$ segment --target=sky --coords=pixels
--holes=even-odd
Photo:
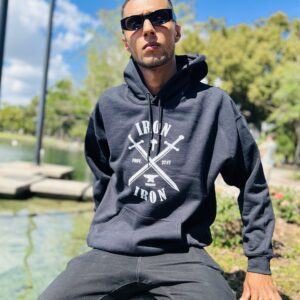
[[[4,62],[2,81],[1,101],[13,105],[28,105],[32,98],[40,93],[42,81],[42,69],[47,29],[49,6],[49,0],[10,0],[9,3]],[[99,27],[98,10],[103,9],[113,9],[121,4],[123,0],[56,0],[53,39],[49,75],[49,86],[53,85],[56,81],[65,78],[71,78],[76,84],[80,85],[87,74],[86,67],[86,50],[92,36],[87,29]],[[206,21],[209,17],[224,18],[229,26],[241,23],[250,24],[260,18],[266,18],[275,12],[283,10],[291,19],[300,18],[300,0],[229,0],[225,1],[215,0],[195,1],[196,11],[196,16],[199,21]]]

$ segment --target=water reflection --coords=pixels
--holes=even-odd
[[[83,203],[67,201],[60,205],[60,209],[54,210],[56,200],[53,204],[49,204],[51,200],[43,200],[36,199],[26,201],[29,208],[24,208],[24,203],[16,201],[10,201],[14,210],[8,211],[9,201],[0,201],[0,247],[1,251],[0,262],[0,277],[1,295],[0,299],[22,299],[26,300],[37,299],[37,297],[54,278],[64,269],[67,262],[75,256],[88,250],[86,243],[86,237],[92,214],[92,203]],[[77,213],[74,208],[82,211]]]
[[[24,288],[24,292],[20,295],[19,299],[26,299],[30,293],[33,288],[33,284],[32,271],[30,267],[29,260],[30,257],[34,250],[33,244],[32,233],[36,227],[36,225],[33,218],[31,216],[28,220],[28,227],[26,231],[26,235],[28,242],[28,244],[25,250],[25,253],[23,261],[23,265],[25,277],[26,279]]]
[[[70,149],[60,149],[52,147],[46,147],[42,159],[43,162],[70,166],[74,167],[74,179],[83,180],[90,180],[91,176],[90,170],[88,168],[84,158],[83,149],[79,150],[72,150],[72,145]],[[31,143],[19,142],[17,146],[12,145],[11,141],[0,140],[0,162],[23,161],[28,161],[32,162],[34,158],[34,149],[35,145]]]
[[[86,238],[92,216],[93,204],[71,201],[61,201],[50,199],[41,199],[36,197],[25,201],[8,200],[0,199],[0,299],[11,300],[34,300],[64,268],[67,262],[75,256],[87,251]],[[57,164],[73,166],[75,170],[74,179],[90,181],[90,172],[86,164],[82,151],[65,150],[47,147],[43,157],[43,162]],[[21,161],[33,161],[34,151],[34,144],[21,142],[13,146],[10,141],[0,140],[0,162]]]
[[[20,160],[21,161],[32,161],[33,159],[33,149],[34,149],[32,144],[25,143],[21,143],[16,147],[13,146],[9,141],[1,140],[0,141],[0,162],[7,162]]]

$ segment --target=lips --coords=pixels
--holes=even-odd
[[[145,44],[143,48],[143,50],[148,48],[155,49],[159,47],[161,45],[158,43],[154,42],[150,42],[146,44]]]

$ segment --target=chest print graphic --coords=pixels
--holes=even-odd
[[[159,162],[163,166],[170,166],[173,161],[162,158],[167,158],[168,153],[175,151],[177,152],[181,150],[177,147],[176,147],[179,142],[185,138],[182,134],[173,142],[164,141],[165,148],[160,153],[154,157],[149,157],[149,163],[148,160],[148,154],[142,145],[146,142],[142,139],[136,142],[129,133],[128,138],[130,142],[129,150],[136,150],[140,157],[133,158],[131,163],[138,164],[146,163],[142,167],[129,178],[128,184],[132,186],[136,179],[141,178],[145,179],[145,186],[153,188],[151,191],[146,190],[138,186],[135,187],[134,196],[139,197],[153,204],[167,200],[167,196],[164,188],[157,187],[156,179],[159,178],[163,179],[170,187],[179,192],[180,191],[177,185],[163,169],[159,166]],[[135,126],[141,138],[144,135],[148,135],[150,131],[150,122],[145,120],[135,124]],[[165,123],[160,134],[166,138],[172,126],[171,124]],[[153,133],[158,134],[159,124],[157,120],[153,124]],[[158,143],[156,139],[150,140],[151,146],[151,151],[154,151],[156,146]]]

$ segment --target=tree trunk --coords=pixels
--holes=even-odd
[[[295,164],[299,166],[300,164],[300,121],[296,121],[295,127],[296,137],[296,147],[294,160]]]

